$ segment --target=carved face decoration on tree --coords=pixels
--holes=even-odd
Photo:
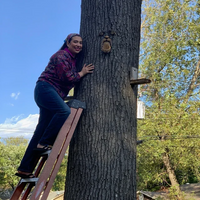
[[[102,41],[101,46],[101,50],[105,53],[109,53],[111,50],[112,42],[110,38],[108,37],[110,36],[105,36],[103,40]]]
[[[105,36],[104,37],[101,44],[101,50],[105,53],[110,53],[112,45],[112,41],[110,37],[108,35],[116,35],[115,34],[115,32],[113,31],[109,31],[109,34],[107,35]],[[104,32],[102,32],[98,34],[100,35],[98,36],[103,36],[104,34]]]

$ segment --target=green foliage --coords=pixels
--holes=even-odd
[[[2,139],[2,142],[7,145],[17,145],[15,146],[23,145],[27,145],[28,141],[28,140],[21,136],[22,137],[11,137]]]
[[[197,0],[190,0],[186,1],[178,0],[155,0],[151,1],[143,1],[142,30],[141,45],[140,68],[140,75],[149,78],[153,81],[148,85],[144,85],[139,88],[141,98],[146,104],[146,116],[144,120],[138,121],[138,139],[143,139],[144,143],[138,146],[137,169],[138,167],[138,189],[156,189],[158,187],[171,185],[166,167],[163,161],[163,153],[168,153],[172,170],[174,170],[179,184],[183,184],[187,182],[196,182],[200,180],[200,170],[199,172],[200,161],[198,158],[200,154],[199,145],[200,147],[200,124],[199,126],[200,115],[199,111],[200,105],[200,98],[199,87],[200,83],[199,54],[200,47],[199,38],[200,23],[199,12],[199,5]]]
[[[9,138],[1,139],[0,146],[0,189],[5,189],[12,188],[12,190],[15,188],[19,180],[18,176],[13,175],[15,174],[17,169],[20,164],[22,158],[27,147],[28,141],[22,137],[13,137]],[[52,190],[57,191],[64,190],[66,176],[67,160],[67,154],[66,154],[61,164],[61,166],[55,180],[53,185]]]
[[[14,188],[18,182],[19,179],[15,176],[14,175],[20,163],[25,151],[27,144],[27,140],[23,138],[8,138],[1,141],[3,141],[4,142],[0,142],[0,184],[1,188],[10,188],[10,186],[13,190]]]
[[[178,0],[174,1],[156,0],[150,2],[154,5],[144,5],[141,49],[142,53],[140,61],[140,71],[142,75],[148,77],[152,80],[153,84],[150,85],[146,91],[149,101],[158,96],[156,95],[169,96],[170,93],[179,97],[186,93],[188,86],[194,73],[199,54],[198,54],[200,46],[198,40],[199,19],[196,13],[198,7],[193,5],[196,1],[182,1]]]

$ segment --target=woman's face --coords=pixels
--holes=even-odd
[[[74,56],[79,53],[82,49],[82,38],[78,36],[74,36],[74,38],[73,36],[70,42],[71,43],[67,42],[67,44],[69,50]]]

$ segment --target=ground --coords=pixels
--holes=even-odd
[[[200,183],[197,183],[193,184],[186,184],[181,186],[181,190],[185,193],[185,200],[200,200]],[[160,196],[164,197],[164,199],[167,199],[167,195],[166,191],[152,192],[145,191],[144,193],[149,195],[150,196],[155,199],[159,197]],[[62,194],[64,194],[64,191],[55,192],[51,192],[48,198],[48,200],[56,199],[57,197],[57,200],[59,196],[60,199],[59,200],[62,199]],[[6,190],[4,191],[0,191],[0,199],[5,200],[9,200],[12,193],[11,191]]]
[[[185,193],[185,200],[200,200],[200,183],[197,183],[193,184],[186,184],[181,186],[181,190]],[[145,191],[144,194],[148,194],[146,195],[150,196],[154,199],[158,198],[160,195],[160,197],[164,197],[164,199],[167,199],[167,191],[151,192]]]

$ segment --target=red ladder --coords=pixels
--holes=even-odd
[[[22,179],[19,182],[12,195],[10,200],[26,200],[31,192],[32,188],[35,187],[31,195],[30,200],[46,200],[48,196],[53,183],[61,164],[63,158],[68,147],[80,117],[82,112],[85,107],[85,103],[81,102],[77,100],[72,100],[67,103],[71,108],[71,113],[61,128],[55,141],[51,151],[48,151],[42,154],[38,158],[35,163],[35,167],[37,167],[34,174],[36,178]]]

